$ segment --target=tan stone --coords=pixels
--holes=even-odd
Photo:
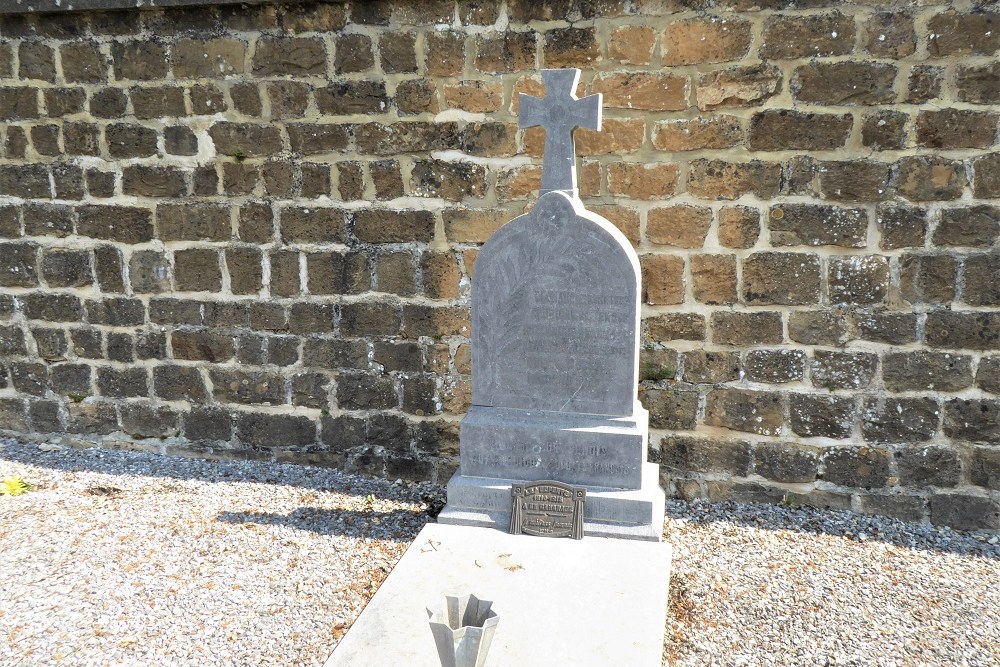
[[[751,39],[749,22],[738,20],[727,20],[716,17],[688,19],[674,22],[668,25],[664,32],[662,43],[664,52],[662,61],[663,65],[681,65],[722,62],[738,60],[744,57],[749,49]]]
[[[629,64],[646,65],[650,63],[656,35],[653,29],[645,26],[623,26],[613,30],[608,41],[608,53],[609,59]]]
[[[682,303],[684,299],[684,260],[680,257],[665,255],[651,254],[640,256],[640,262],[642,273],[643,301],[651,305],[673,305]]]
[[[441,374],[449,373],[450,346],[444,343],[439,343],[427,347],[427,369],[431,372]]]
[[[660,245],[669,245],[685,248],[699,248],[703,245],[712,220],[712,212],[710,208],[687,205],[680,205],[650,210],[647,217],[647,238],[652,243]]]
[[[181,39],[174,45],[172,58],[175,78],[189,78],[205,77],[220,78],[235,74],[242,74],[245,70],[246,45],[237,39]]]
[[[588,207],[593,212],[607,219],[619,229],[634,246],[638,245],[640,240],[640,217],[638,212],[630,208],[614,205],[593,205]]]
[[[579,128],[575,133],[577,152],[579,156],[592,156],[612,154],[621,154],[635,152],[641,148],[644,140],[644,122],[640,120],[604,120],[601,132]],[[541,154],[540,148],[544,143],[538,140],[539,154]]]
[[[430,299],[457,299],[460,295],[460,288],[461,272],[457,258],[454,253],[446,251],[440,252],[430,252],[424,255],[421,262],[424,292]]]
[[[603,105],[608,108],[637,109],[655,111],[674,111],[683,110],[688,107],[687,96],[687,77],[675,75],[635,72],[633,73],[601,73],[592,83],[592,92],[604,94]]]
[[[624,196],[636,199],[647,200],[669,197],[675,193],[679,174],[679,166],[674,164],[615,163],[608,166],[609,186],[610,192],[614,195]]]
[[[541,179],[541,165],[522,165],[502,172],[498,175],[497,190],[498,201],[504,202],[524,199],[539,191]]]
[[[462,209],[447,209],[442,212],[446,236],[449,242],[458,243],[483,243],[502,225],[510,219],[511,215],[508,211],[500,209]]]
[[[729,248],[749,248],[755,245],[760,233],[760,225],[761,213],[755,209],[740,206],[720,209],[718,216],[719,220],[719,226],[718,235],[720,244]]]
[[[472,362],[471,345],[468,343],[463,343],[456,349],[454,359],[454,367],[457,372],[468,375],[472,373]]]
[[[779,93],[782,87],[783,75],[781,69],[775,66],[763,64],[749,67],[737,67],[708,73],[702,76],[695,90],[696,105],[700,110],[705,111],[721,107],[741,107],[759,105]]]
[[[466,275],[471,279],[473,276],[475,262],[478,255],[478,249],[468,249],[463,252],[463,261],[465,268]]]
[[[781,164],[756,161],[738,163],[713,160],[699,160],[692,163],[688,183],[688,191],[695,196],[708,199],[735,199],[744,194],[752,193],[762,198],[768,198],[777,195],[781,184]]]
[[[692,258],[692,282],[694,297],[698,302],[715,305],[728,305],[737,302],[737,268],[735,255],[699,255]]]
[[[578,187],[581,197],[591,197],[600,195],[601,178],[600,171],[600,164],[595,161],[585,161],[582,166],[578,171]]]
[[[652,137],[652,143],[656,149],[676,152],[709,149],[725,149],[741,144],[744,139],[744,128],[741,120],[733,116],[718,116],[714,117],[675,121],[663,121],[656,124]]]
[[[466,81],[456,84],[444,85],[443,90],[445,101],[448,107],[476,113],[486,113],[498,111],[502,102],[502,87],[500,83],[493,83],[481,81]]]
[[[644,124],[642,120],[604,120],[600,132],[580,128],[574,133],[578,156],[591,156],[634,152],[641,148],[644,137]],[[536,157],[541,157],[544,151],[544,131],[540,126],[524,130],[523,141],[525,154]]]
[[[468,410],[471,404],[471,392],[472,384],[470,380],[458,380],[452,385],[445,384],[442,394],[442,405],[446,413],[460,415],[464,415]]]

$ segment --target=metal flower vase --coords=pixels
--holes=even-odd
[[[445,596],[444,610],[437,612],[427,609],[431,629],[434,637],[442,667],[483,667],[500,618],[491,608],[493,602],[486,600],[480,600],[474,594],[459,596]]]

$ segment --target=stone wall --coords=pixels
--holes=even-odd
[[[202,7],[0,16],[0,428],[24,436],[208,457],[246,457],[334,465],[378,475],[446,481],[457,464],[457,427],[470,396],[469,291],[477,249],[498,226],[530,205],[538,184],[542,134],[516,129],[516,92],[540,93],[539,67],[581,67],[585,92],[604,92],[604,132],[578,131],[583,195],[589,207],[614,221],[638,247],[644,274],[642,400],[652,413],[652,449],[672,495],[814,504],[965,527],[1000,528],[1000,207],[1000,156],[995,153],[1000,96],[1000,17],[969,2],[808,0],[397,0],[384,2]]]

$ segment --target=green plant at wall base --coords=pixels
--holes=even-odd
[[[675,376],[675,372],[671,369],[653,364],[643,364],[641,374],[643,380],[647,380],[658,381],[668,379],[673,379]]]
[[[787,506],[793,507],[798,505],[799,501],[795,495],[791,494],[788,494],[783,498],[782,503]]]
[[[242,163],[247,157],[245,153],[241,149],[237,149],[232,152],[231,157],[239,163]]]
[[[0,495],[18,496],[32,490],[32,486],[19,477],[10,477],[3,480],[2,484],[0,484]]]

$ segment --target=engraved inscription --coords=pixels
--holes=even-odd
[[[569,485],[555,481],[547,480],[526,484],[514,484],[511,491],[513,504],[512,512],[511,533],[548,537],[570,537],[574,539],[583,539],[583,507],[587,489]]]
[[[638,305],[638,264],[610,224],[579,209],[557,192],[542,197],[532,212],[507,224],[489,241],[476,263],[477,280],[473,283],[473,402],[477,405],[616,416],[632,414],[637,377]]]

